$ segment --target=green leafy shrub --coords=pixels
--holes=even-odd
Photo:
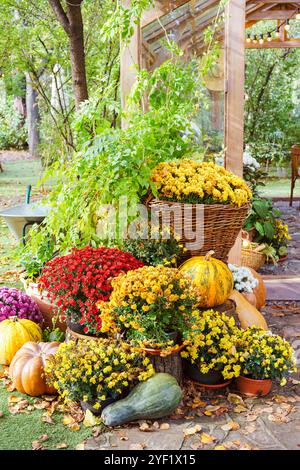
[[[21,149],[26,148],[27,144],[27,130],[24,122],[22,116],[13,109],[13,104],[11,99],[6,104],[0,103],[0,149],[2,150],[11,149],[9,148]]]

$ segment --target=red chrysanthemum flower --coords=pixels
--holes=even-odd
[[[111,279],[122,273],[142,267],[144,264],[129,253],[122,252],[119,249],[103,247],[97,248],[88,247],[83,249],[73,249],[71,253],[67,255],[54,258],[45,265],[39,280],[39,287],[48,292],[48,296],[51,302],[55,303],[58,308],[61,315],[72,322],[78,322],[84,325],[84,332],[91,334],[98,334],[101,328],[101,318],[96,304],[100,301],[108,301],[112,292]]]

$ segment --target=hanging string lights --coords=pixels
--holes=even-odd
[[[248,32],[246,39],[246,43],[251,43],[251,42],[255,44],[258,43],[262,45],[265,41],[270,42],[272,41],[274,37],[279,39],[280,35],[280,29],[283,27],[285,31],[289,31],[291,27],[290,20],[290,18],[288,18],[285,20],[279,25],[274,29],[269,31],[266,33],[262,33],[258,35],[256,34],[252,35]],[[300,8],[299,8],[295,11],[297,11],[296,16],[295,13],[294,12],[295,18],[295,19],[300,20]]]

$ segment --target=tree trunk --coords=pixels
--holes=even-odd
[[[76,108],[79,109],[80,103],[88,99],[88,94],[86,74],[84,40],[83,21],[81,9],[81,4],[83,0],[72,0],[72,2],[66,2],[66,12],[62,6],[60,0],[48,0],[56,16],[69,38],[70,50],[70,56],[72,76],[72,82],[75,99]]]
[[[182,362],[180,352],[174,353],[165,357],[157,356],[148,356],[157,374],[158,373],[167,373],[175,377],[179,385],[182,385],[183,377]]]
[[[88,99],[88,94],[86,77],[85,56],[84,44],[83,23],[80,5],[76,6],[67,3],[67,15],[69,19],[70,27],[70,33],[69,37],[70,45],[70,52],[72,76],[76,107],[77,108],[79,107],[80,103]]]
[[[33,88],[31,80],[28,73],[26,76],[26,99],[27,117],[28,135],[28,139],[29,153],[35,158],[39,157],[38,150],[38,146],[40,141],[39,130],[39,125],[40,119],[38,103],[38,95],[37,91]]]

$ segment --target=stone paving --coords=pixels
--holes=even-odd
[[[133,450],[244,450],[300,450],[300,374],[295,374],[284,388],[274,386],[270,395],[264,398],[244,398],[237,393],[233,384],[226,391],[213,392],[198,388],[192,399],[190,394],[185,402],[187,406],[182,416],[175,415],[172,419],[165,419],[159,420],[154,424],[147,420],[148,429],[143,422],[142,429],[146,428],[145,432],[140,430],[141,423],[133,424],[104,432],[99,428],[93,431],[94,436],[85,442],[84,448],[91,450],[116,450],[120,449]],[[300,360],[300,303],[280,302],[268,306],[263,310],[269,325],[273,332],[282,334],[293,344],[299,366]],[[187,392],[195,386],[191,382],[187,387]]]

